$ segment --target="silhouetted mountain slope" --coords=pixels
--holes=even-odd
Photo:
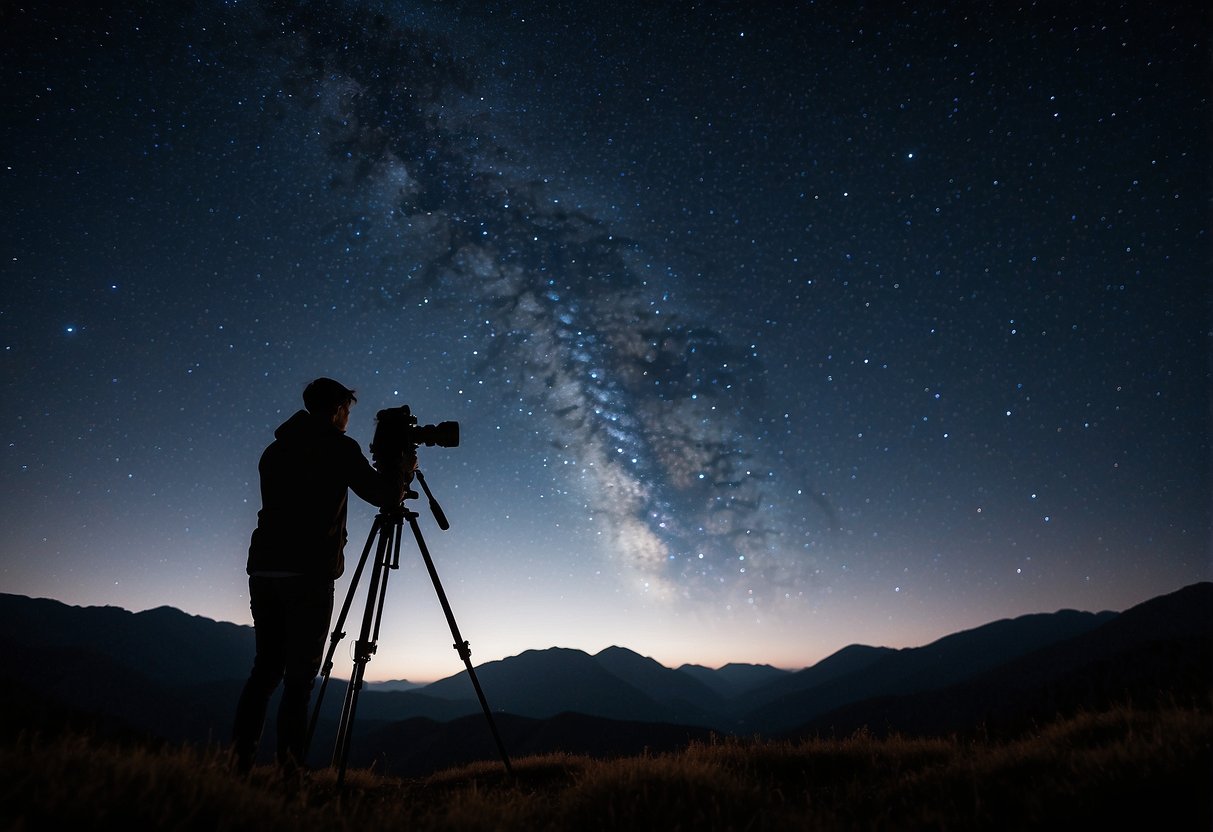
[[[740,713],[748,712],[764,704],[785,696],[819,687],[839,679],[864,672],[879,661],[898,652],[891,648],[860,645],[849,645],[808,668],[778,678],[767,684],[755,688],[740,696],[734,704],[734,711]]]
[[[206,682],[191,686],[169,685],[88,646],[29,645],[0,638],[0,649],[7,660],[0,668],[0,706],[8,716],[13,710],[30,705],[9,697],[20,690],[38,692],[37,711],[52,722],[65,720],[78,724],[86,722],[101,733],[109,733],[111,727],[121,726],[123,732],[173,739],[201,741],[228,733],[231,705],[239,688],[225,687],[222,707],[213,695],[218,682]],[[23,727],[38,727],[32,721]]]
[[[757,688],[771,683],[776,680],[790,675],[791,671],[777,668],[770,665],[760,665],[740,663],[729,663],[718,669],[711,669],[701,665],[685,664],[677,668],[678,672],[684,673],[701,682],[726,699],[736,697]]]
[[[600,651],[592,657],[606,671],[636,688],[655,701],[676,708],[688,706],[697,713],[718,711],[723,705],[723,699],[705,684],[683,673],[667,668],[651,658],[642,656],[625,648],[613,646]]]
[[[410,718],[425,718],[439,720],[454,719],[468,714],[482,712],[469,680],[467,695],[465,699],[447,699],[413,691],[393,691],[381,692],[365,686],[359,697],[356,715],[359,719],[378,721],[394,721]],[[333,678],[324,691],[321,710],[322,717],[336,721],[339,717],[348,685],[346,680]],[[320,686],[318,682],[313,698],[313,706],[320,698]]]
[[[390,680],[381,682],[369,682],[365,683],[368,688],[377,692],[395,692],[414,691],[424,687],[424,683],[416,683],[406,680]]]
[[[76,647],[99,656],[106,656],[150,679],[174,686],[248,676],[255,650],[253,628],[189,615],[167,606],[136,613],[113,607],[73,607],[50,599],[34,599],[18,595],[0,594],[0,632],[30,648],[53,647]]]
[[[1000,621],[945,637],[923,647],[873,653],[873,648],[861,648],[845,660],[856,662],[857,669],[841,673],[842,668],[832,666],[818,676],[820,664],[794,675],[827,680],[808,688],[779,697],[748,712],[738,727],[763,733],[784,731],[847,704],[880,696],[899,695],[943,688],[1012,660],[1040,648],[1091,630],[1115,617],[1115,613],[1084,613],[1067,610],[1051,614],[1036,614]],[[751,698],[765,698],[768,692],[760,688]],[[793,680],[781,680],[780,685]]]
[[[1086,640],[1090,649],[1100,651],[1117,650],[1124,646],[1142,644],[1173,637],[1183,638],[1191,636],[1213,636],[1213,582],[1201,582],[1143,602],[1118,615],[1113,616]]]
[[[720,723],[727,704],[717,693],[697,680],[623,647],[610,647],[593,656],[582,651],[563,648],[530,651],[477,667],[477,675],[486,689],[492,691],[491,704],[496,709],[531,717],[549,716],[568,710],[606,718],[703,725]],[[468,698],[473,692],[465,671],[427,686],[419,692],[428,695]]]
[[[564,648],[552,648],[545,650],[530,650],[516,656],[478,666],[475,671],[494,709],[525,716],[540,718],[553,716],[564,711],[573,711],[617,719],[663,720],[668,714],[667,709],[631,685],[607,671],[591,656],[583,651]],[[431,684],[421,690],[425,695],[464,700],[472,693],[471,682],[463,672]]]
[[[979,723],[994,731],[1050,719],[1066,708],[1097,707],[1129,696],[1144,703],[1163,695],[1208,706],[1213,664],[1213,585],[1206,582],[1148,601],[1120,614],[1065,611],[997,622],[944,638],[923,647],[899,650],[853,645],[796,674],[753,665],[672,670],[622,647],[609,648],[595,656],[569,649],[532,650],[476,668],[496,717],[526,728],[518,742],[534,736],[567,750],[609,749],[627,739],[686,738],[710,729],[743,734],[843,730],[866,724],[875,730],[964,731]],[[221,623],[163,608],[136,614],[113,608],[76,608],[53,601],[0,594],[0,731],[89,724],[103,731],[160,737],[173,741],[226,741],[236,700],[253,657],[253,628]],[[414,691],[362,690],[355,726],[356,744],[368,754],[385,753],[396,734],[424,743],[455,742],[461,730],[490,741],[480,707],[465,672]],[[315,744],[322,758],[329,749],[347,683],[330,679]],[[718,693],[732,685],[745,693],[731,698]],[[262,747],[272,750],[271,731]],[[413,752],[399,748],[406,762]]]
[[[1095,710],[1128,703],[1141,707],[1175,703],[1207,708],[1213,695],[1213,583],[1201,583],[1152,599],[1111,618],[1096,629],[1034,651],[956,684],[903,696],[886,696],[847,704],[803,723],[793,734],[850,733],[862,726],[878,733],[934,734],[980,730],[986,734],[1011,734],[1080,710]]]
[[[112,714],[101,714],[93,710],[69,705],[47,694],[40,685],[28,683],[20,678],[0,678],[0,744],[6,744],[23,734],[32,733],[45,740],[65,734],[87,734],[108,740],[146,742],[157,737],[126,722]]]

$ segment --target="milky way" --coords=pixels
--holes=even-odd
[[[475,122],[458,114],[465,84],[459,63],[425,33],[344,15],[293,20],[267,51],[289,67],[278,83],[321,133],[330,153],[332,184],[355,208],[331,229],[406,275],[392,290],[406,303],[419,295],[478,320],[479,373],[499,377],[539,416],[552,441],[548,464],[577,492],[621,562],[653,595],[718,596],[729,602],[752,603],[801,593],[813,569],[805,538],[814,530],[792,528],[773,493],[779,474],[764,456],[754,422],[762,414],[761,362],[751,349],[687,314],[692,286],[656,266],[663,254],[613,232],[609,222],[562,206],[558,190],[522,178],[510,168],[511,149],[474,134]]]

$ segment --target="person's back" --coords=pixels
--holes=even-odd
[[[265,449],[259,464],[262,505],[249,549],[248,572],[287,572],[340,577],[343,546],[346,542],[347,486],[373,504],[390,504],[392,486],[372,469],[355,441],[324,420],[301,409],[275,431],[275,440]]]
[[[319,669],[333,605],[334,582],[344,570],[348,489],[377,507],[399,505],[416,456],[387,461],[380,472],[370,465],[356,441],[344,434],[355,393],[329,378],[313,380],[304,391],[305,409],[294,414],[275,431],[275,440],[264,450],[259,465],[262,505],[249,547],[246,566],[257,653],[237,707],[233,736],[236,764],[241,771],[250,769],[260,741],[268,700],[280,682],[285,681],[277,721],[279,763],[289,768],[302,763],[306,753],[307,705]]]

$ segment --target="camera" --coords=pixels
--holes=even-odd
[[[449,447],[457,447],[459,443],[459,423],[455,421],[443,421],[438,424],[418,425],[417,420],[407,405],[379,410],[376,417],[376,429],[370,448],[377,466],[382,461],[397,459],[406,451],[414,451],[419,445]]]

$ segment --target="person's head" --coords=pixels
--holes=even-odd
[[[314,380],[308,384],[303,393],[304,404],[309,413],[330,422],[340,430],[345,431],[348,421],[350,408],[356,401],[355,392],[332,379],[322,377]]]

